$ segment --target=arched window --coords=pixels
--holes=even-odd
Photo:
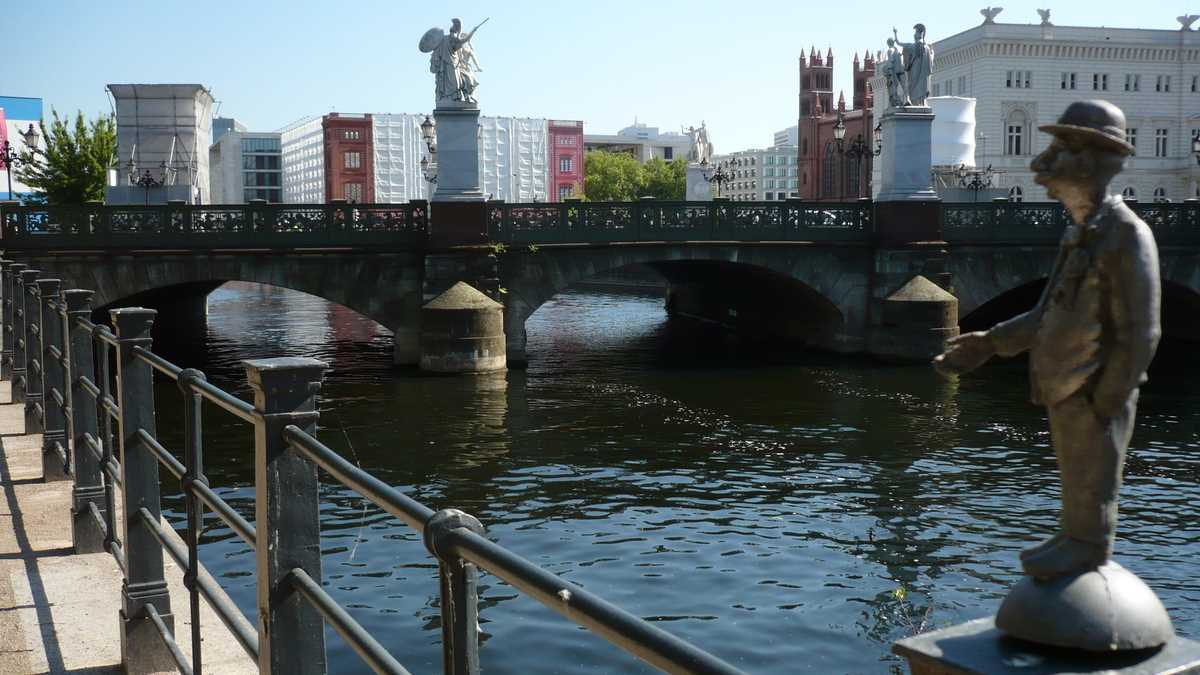
[[[1028,153],[1028,143],[1027,138],[1029,125],[1027,115],[1021,110],[1013,110],[1005,122],[1005,154],[1012,156],[1021,156]]]
[[[1016,202],[1022,202],[1024,196],[1022,187],[1018,185],[1015,185],[1010,188],[1008,195],[1009,201]]]
[[[844,194],[849,198],[859,198],[860,185],[861,158],[855,155],[849,157],[845,163],[846,169],[845,183],[846,187]]]
[[[1170,201],[1166,196],[1166,192],[1164,188],[1160,186],[1155,188],[1153,194],[1153,201],[1157,203],[1166,203]]]
[[[1136,199],[1137,195],[1136,190],[1133,186],[1128,186],[1123,189],[1121,194],[1124,199]]]
[[[825,155],[822,168],[822,196],[827,197],[832,196],[834,191],[835,163],[835,153],[833,143],[831,142],[826,145]]]
[[[807,151],[808,147],[807,138],[803,138],[801,144],[801,155],[807,155]]]

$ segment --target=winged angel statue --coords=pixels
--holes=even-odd
[[[460,19],[454,18],[448,34],[438,27],[431,28],[420,38],[419,47],[421,52],[431,54],[430,71],[435,75],[436,101],[440,104],[444,102],[477,103],[473,93],[479,84],[474,73],[482,71],[470,43],[474,33],[488,20],[486,19],[468,33],[462,34]]]

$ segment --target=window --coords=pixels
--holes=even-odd
[[[1166,193],[1165,188],[1161,187],[1156,187],[1153,193],[1153,201],[1156,203],[1168,203],[1171,201],[1166,197]]]
[[[574,195],[574,184],[561,184],[558,188],[558,197],[560,201],[566,200],[572,198]]]
[[[1061,80],[1061,89],[1076,89],[1076,73],[1062,73]]]
[[[960,76],[958,79],[958,84],[957,89],[960,96],[967,94],[966,76]]]
[[[344,153],[344,168],[349,169],[357,169],[361,168],[361,154],[356,151],[348,151]]]
[[[570,156],[560,156],[559,161],[559,173],[571,173],[573,170],[573,158]]]
[[[1126,140],[1134,149],[1134,154],[1136,154],[1137,142],[1137,128],[1126,128]]]
[[[243,154],[250,153],[278,153],[281,151],[280,140],[277,138],[241,138],[241,146]]]
[[[822,195],[827,197],[832,196],[834,189],[834,176],[835,172],[834,159],[834,148],[832,143],[827,143],[822,169]]]
[[[763,175],[766,176],[773,176],[775,175],[775,171],[773,167],[765,167]]]
[[[362,200],[362,183],[345,183],[343,187],[343,198],[347,200],[357,202]]]
[[[1025,154],[1028,148],[1024,141],[1025,131],[1027,127],[1027,118],[1023,111],[1017,110],[1010,115],[1006,125],[1005,144],[1005,154],[1012,156],[1021,156]]]
[[[664,147],[663,151],[665,160],[670,161],[673,159],[673,152],[674,148],[670,147]]]
[[[1136,189],[1132,186],[1126,186],[1122,191],[1122,198],[1128,200],[1136,200]]]
[[[1140,75],[1136,74],[1127,74],[1125,77],[1124,91],[1133,91],[1135,92],[1140,90]]]
[[[945,96],[953,96],[953,81],[948,79],[945,83]]]
[[[1032,71],[1006,71],[1006,88],[1031,88],[1032,84]]]
[[[1191,92],[1194,93],[1200,91],[1200,76],[1193,76],[1191,80]]]
[[[1155,157],[1164,158],[1168,156],[1168,129],[1159,128],[1155,132]]]
[[[932,93],[931,91],[933,97],[937,97],[941,95],[941,85],[938,83],[934,83],[932,86]]]
[[[1108,74],[1093,74],[1093,90],[1108,90]]]
[[[557,142],[558,146],[575,146],[577,143],[575,136],[559,136]]]
[[[1170,81],[1171,77],[1168,75],[1158,75],[1156,77],[1155,92],[1170,92]]]
[[[344,140],[360,140],[361,136],[360,137],[361,132],[358,130],[344,130],[343,135]]]
[[[1015,185],[1010,188],[1008,195],[1009,201],[1016,202],[1023,202],[1023,191],[1022,187],[1018,185]]]

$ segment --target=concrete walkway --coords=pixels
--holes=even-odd
[[[24,435],[23,406],[0,403],[0,675],[18,675],[47,673],[96,674],[121,673],[118,615],[122,577],[114,559],[107,553],[77,555],[72,552],[70,519],[71,481],[41,482],[41,435]],[[202,599],[201,621],[205,672],[225,674],[256,673],[257,668]],[[184,654],[191,655],[188,595],[182,584],[182,571],[164,553],[177,639]],[[11,401],[9,381],[0,382],[0,401]]]

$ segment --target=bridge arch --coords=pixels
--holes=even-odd
[[[505,289],[505,324],[510,363],[525,361],[526,320],[544,303],[571,286],[599,274],[637,264],[648,265],[663,274],[675,292],[686,293],[686,299],[717,308],[724,303],[752,307],[755,318],[762,319],[773,306],[780,323],[788,325],[793,336],[824,347],[850,350],[861,345],[845,344],[862,338],[865,324],[871,252],[869,248],[812,246],[704,245],[689,243],[593,247],[548,247],[506,254],[501,264],[501,284]],[[804,332],[800,318],[807,318],[808,335],[795,335],[796,331]]]

